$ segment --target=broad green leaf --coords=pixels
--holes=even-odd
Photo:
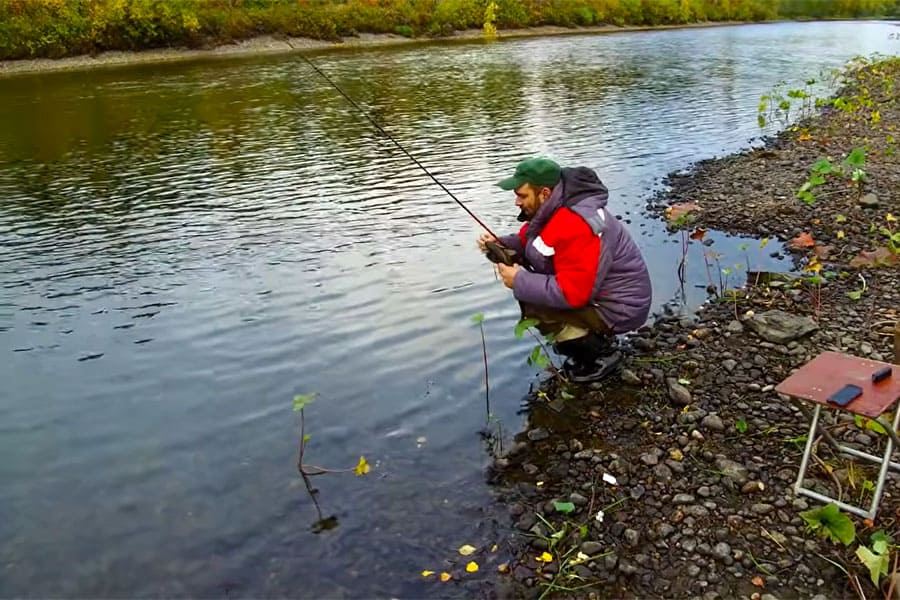
[[[879,540],[874,542],[872,547],[873,551],[877,554],[883,554],[887,551],[888,547],[887,541],[883,540]]]
[[[807,183],[809,183],[813,185],[821,185],[825,183],[825,179],[823,175],[819,174],[812,177],[810,179]]]
[[[543,369],[549,367],[549,360],[547,356],[541,351],[537,357],[535,361],[536,366]]]
[[[317,393],[306,394],[296,395],[293,400],[293,411],[298,412],[306,406],[315,400]]]
[[[746,421],[742,420],[738,420],[735,425],[736,429],[741,433],[745,433],[747,431],[748,427]]]
[[[588,527],[586,524],[582,524],[579,529],[580,535],[582,539],[586,538],[588,534]]]
[[[835,221],[838,223],[843,223],[847,221],[847,217],[842,214],[840,214],[835,217]]]
[[[482,313],[477,313],[471,317],[472,322],[476,324],[481,324],[484,320],[484,314]]]
[[[856,551],[857,556],[864,565],[868,568],[872,582],[877,588],[879,580],[883,575],[887,575],[888,571],[888,556],[884,554],[876,554],[864,546],[859,546]]]
[[[554,502],[554,508],[559,512],[565,513],[567,514],[573,512],[575,508],[574,504],[571,502]]]
[[[846,515],[841,513],[837,505],[832,503],[824,507],[809,510],[799,513],[813,531],[818,530],[821,535],[835,541],[839,541],[846,545],[850,545],[856,537],[855,525]]]
[[[862,291],[860,290],[855,290],[847,293],[848,297],[853,300],[860,300],[862,295]]]
[[[860,167],[864,165],[865,161],[865,150],[860,147],[855,148],[845,160],[846,163],[851,166]]]
[[[873,419],[867,419],[866,428],[878,434],[885,435],[887,432],[883,426],[877,421]]]
[[[808,191],[812,186],[812,180],[811,180],[804,182],[798,191],[798,195],[801,193]]]
[[[520,339],[524,336],[526,332],[529,328],[534,327],[539,323],[539,319],[530,318],[524,319],[518,322],[515,327],[515,336]]]
[[[813,172],[821,174],[827,174],[832,173],[834,169],[830,162],[826,159],[821,159],[814,164],[811,169]]]

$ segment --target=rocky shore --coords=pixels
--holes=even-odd
[[[648,209],[693,234],[693,244],[702,244],[703,227],[770,238],[773,251],[793,252],[797,269],[789,274],[748,273],[735,290],[722,291],[714,274],[710,282],[711,301],[696,315],[663,318],[631,338],[629,358],[620,378],[578,393],[561,412],[539,398],[531,403],[528,428],[505,455],[496,460],[491,474],[510,510],[512,558],[500,579],[497,596],[600,598],[825,598],[886,597],[892,576],[882,576],[877,590],[854,550],[881,529],[900,541],[900,476],[890,475],[875,523],[850,515],[856,527],[856,541],[846,546],[811,532],[800,512],[823,505],[792,493],[809,424],[800,407],[773,391],[775,386],[822,351],[832,350],[892,362],[895,324],[900,318],[900,266],[888,235],[900,229],[900,165],[894,148],[900,116],[897,104],[900,60],[886,60],[850,69],[834,103],[753,151],[697,164],[687,173],[673,174]],[[869,503],[876,469],[847,459],[821,441],[808,473],[807,485],[854,504]],[[849,445],[877,454],[885,435],[857,425],[849,412],[825,421],[832,436]],[[833,169],[809,185],[815,200],[807,204],[795,195],[812,176],[810,167],[827,156]],[[551,378],[543,391],[552,399],[555,385]],[[854,148],[866,148],[861,164]]]

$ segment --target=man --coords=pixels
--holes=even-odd
[[[578,382],[595,381],[613,372],[622,356],[614,350],[614,335],[640,328],[648,317],[651,301],[651,284],[647,268],[639,249],[624,226],[606,210],[608,191],[594,171],[584,167],[562,168],[554,161],[544,158],[531,158],[520,163],[512,176],[497,183],[500,188],[515,192],[520,221],[526,222],[518,233],[496,239],[487,234],[480,237],[477,244],[484,253],[492,243],[499,242],[514,259],[510,265],[498,261],[498,268],[503,281],[520,303],[523,318],[539,319],[538,329],[544,334],[553,334],[558,352],[568,357],[563,366],[571,380]]]

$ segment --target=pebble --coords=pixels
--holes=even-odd
[[[659,538],[665,538],[672,534],[676,530],[673,526],[665,522],[662,522],[657,526],[656,533]]]
[[[635,547],[638,545],[640,536],[637,530],[631,529],[625,529],[624,535],[626,542],[630,547]]]
[[[748,494],[751,493],[760,492],[765,490],[765,486],[762,482],[758,481],[749,481],[743,485],[741,489],[742,493]]]
[[[659,464],[659,455],[655,449],[640,455],[640,461],[649,466],[653,466]]]
[[[667,481],[671,480],[672,476],[672,471],[667,465],[663,464],[657,464],[653,469],[653,473],[656,478],[662,481]]]
[[[667,380],[669,397],[677,404],[682,406],[686,406],[690,404],[692,400],[691,393],[683,386],[676,381],[673,377]]]
[[[879,201],[877,195],[873,193],[868,193],[859,198],[859,205],[864,208],[879,208]]]
[[[744,326],[740,321],[736,320],[731,320],[725,329],[731,333],[742,333],[744,330]]]
[[[741,464],[726,458],[718,458],[715,463],[716,469],[721,472],[727,477],[735,481],[737,484],[742,485],[748,480],[748,469]]]
[[[866,342],[862,342],[859,346],[859,350],[862,354],[867,356],[872,354],[874,350],[871,344]]]
[[[577,506],[584,506],[588,504],[588,499],[584,496],[576,492],[570,493],[569,500]]]
[[[706,498],[711,497],[712,493],[711,489],[707,486],[702,486],[697,489],[697,494],[701,496],[702,497]]]
[[[620,374],[620,377],[623,383],[630,385],[640,385],[643,381],[632,371],[627,369],[623,369]]]
[[[693,503],[695,501],[695,497],[689,494],[681,493],[675,495],[672,501],[674,505],[684,505]]]
[[[733,372],[737,365],[737,361],[733,359],[727,359],[721,362],[722,365],[729,373]]]
[[[774,505],[763,503],[758,503],[752,505],[751,509],[754,513],[762,515],[771,513],[774,509]]]
[[[701,422],[701,427],[702,427],[708,430],[720,432],[725,430],[725,426],[722,420],[717,414],[711,414],[704,417]]]
[[[581,544],[580,548],[581,552],[590,556],[601,553],[603,549],[603,545],[601,543],[594,541],[586,541]]]
[[[731,558],[731,549],[730,545],[724,542],[719,542],[713,547],[712,552],[713,556],[720,560],[723,560],[727,558]]]

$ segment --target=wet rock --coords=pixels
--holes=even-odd
[[[711,414],[704,417],[701,422],[701,427],[711,431],[715,431],[720,432],[725,430],[725,426],[722,420],[717,414]]]
[[[761,337],[773,343],[784,344],[808,334],[818,329],[818,325],[812,318],[796,315],[776,309],[753,315],[746,324]]]
[[[669,396],[675,404],[683,406],[690,405],[692,398],[691,393],[674,378],[668,378],[667,383]]]
[[[642,381],[634,372],[628,369],[623,369],[621,372],[620,377],[623,383],[630,385],[641,385]]]
[[[513,517],[518,517],[524,514],[526,508],[520,503],[513,503],[508,507],[509,514]]]
[[[529,440],[534,441],[540,441],[549,438],[549,433],[546,429],[542,428],[535,428],[527,432],[527,436]]]
[[[879,200],[876,194],[872,193],[868,193],[859,198],[859,205],[863,208],[879,208]]]
[[[581,552],[590,556],[594,555],[599,554],[603,551],[603,546],[601,543],[594,541],[586,541],[581,544],[580,548]]]

